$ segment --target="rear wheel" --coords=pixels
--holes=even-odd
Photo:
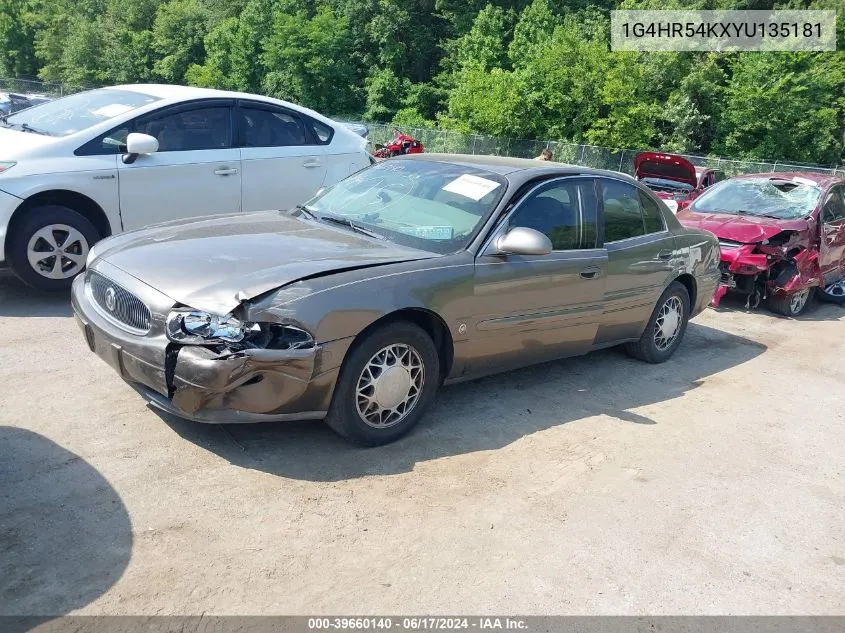
[[[345,438],[360,445],[375,446],[395,441],[408,432],[416,425],[433,403],[440,376],[439,358],[433,341],[422,329],[412,323],[396,322],[381,327],[371,332],[352,349],[343,364],[326,422],[336,432]]]
[[[810,302],[816,288],[812,287],[781,297],[775,296],[768,298],[768,306],[771,311],[786,316],[795,317],[801,314]]]
[[[9,264],[14,274],[30,286],[47,291],[59,291],[68,289],[76,275],[84,269],[90,247],[99,239],[98,231],[88,219],[69,208],[57,205],[45,205],[31,209],[21,225],[17,227],[11,238],[11,246],[9,252]]]
[[[690,313],[690,301],[689,294],[685,286],[679,282],[675,281],[670,284],[661,296],[657,303],[646,327],[640,339],[636,342],[627,344],[626,349],[631,356],[650,363],[662,363],[670,358],[680,344],[684,336]]]

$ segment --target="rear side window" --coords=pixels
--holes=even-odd
[[[241,131],[242,147],[271,147],[300,146],[308,144],[305,126],[299,118],[283,111],[258,108],[242,107],[238,108],[239,116],[239,123]]]
[[[329,126],[314,120],[311,120],[311,124],[315,137],[320,144],[329,144],[335,131]]]
[[[638,189],[632,185],[619,181],[602,179],[601,181],[602,200],[604,212],[604,242],[611,242],[619,241],[645,235],[645,224],[640,201]]]

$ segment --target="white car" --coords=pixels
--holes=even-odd
[[[291,208],[311,198],[319,189],[335,183],[371,164],[365,140],[350,129],[306,108],[275,99],[250,94],[168,85],[124,85],[79,93],[0,118],[0,266],[5,264],[25,283],[46,290],[64,290],[84,267],[89,249],[97,240],[116,233],[176,219],[221,213]]]

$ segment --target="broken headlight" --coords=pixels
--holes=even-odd
[[[221,344],[241,349],[258,348],[283,350],[290,349],[306,349],[314,346],[314,339],[308,332],[301,328],[292,325],[269,323],[243,322],[231,315],[221,316],[202,311],[185,309],[172,311],[167,318],[166,327],[167,336],[172,341],[184,344],[212,345]]]

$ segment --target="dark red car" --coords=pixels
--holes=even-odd
[[[641,152],[634,159],[635,176],[666,202],[667,206],[675,213],[686,206],[706,189],[717,182],[725,180],[726,176],[722,171],[704,167],[697,167],[681,156],[652,152]]]
[[[818,287],[819,298],[845,304],[845,178],[808,173],[789,172],[747,175],[728,179],[707,190],[676,216],[684,226],[705,229],[715,234],[720,241],[722,282],[713,299],[714,307],[728,291],[747,295],[746,307],[755,308],[765,299],[772,311],[793,317],[802,312]]]

